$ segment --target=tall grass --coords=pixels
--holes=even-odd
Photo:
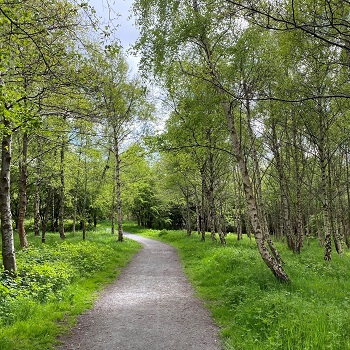
[[[285,244],[276,244],[285,262],[285,268],[292,280],[292,284],[280,284],[263,263],[258,253],[254,242],[245,237],[242,241],[237,241],[236,236],[228,235],[226,248],[211,242],[209,236],[205,243],[201,242],[197,234],[187,238],[185,231],[168,231],[144,230],[130,224],[125,229],[170,243],[178,249],[186,273],[194,285],[197,292],[207,303],[215,320],[220,327],[225,350],[299,350],[324,350],[328,349],[341,350],[350,349],[350,254],[347,250],[342,258],[334,252],[332,262],[323,262],[323,249],[316,240],[311,240],[309,246],[304,247],[300,255],[296,255],[286,249]]]
[[[68,330],[75,322],[78,315],[91,306],[101,288],[108,283],[114,280],[121,270],[139,249],[141,245],[129,239],[122,243],[117,243],[116,238],[109,233],[108,224],[98,226],[97,232],[89,232],[87,240],[82,242],[80,231],[75,234],[68,233],[66,241],[61,241],[57,234],[47,234],[47,243],[43,245],[40,240],[29,233],[30,248],[26,250],[18,250],[17,257],[18,271],[16,276],[12,276],[0,270],[0,350],[51,350],[57,342],[57,337]]]

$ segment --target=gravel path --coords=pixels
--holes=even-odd
[[[105,290],[97,301],[94,307],[79,317],[77,326],[73,328],[70,335],[62,339],[63,344],[56,349],[63,350],[73,350],[77,349],[92,350],[191,350],[217,350],[221,349],[217,335],[218,329],[213,324],[208,312],[194,295],[193,289],[182,271],[177,254],[174,248],[166,244],[135,235],[125,234],[125,237],[133,239],[143,244],[143,248],[124,270],[116,282]]]

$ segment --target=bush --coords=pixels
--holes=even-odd
[[[42,245],[38,247],[32,246],[26,250],[22,250],[17,253],[17,259],[18,269],[16,275],[11,274],[4,270],[0,271],[0,324],[12,324],[17,318],[11,316],[20,305],[31,305],[31,301],[42,303],[55,300],[60,301],[62,297],[62,293],[70,283],[78,278],[91,276],[95,272],[103,268],[103,264],[113,255],[114,250],[106,245],[99,244],[88,241],[81,241],[77,243],[66,241],[50,245]]]
[[[162,230],[158,233],[159,238],[160,237],[161,237],[168,234],[168,231],[166,229],[164,229]]]

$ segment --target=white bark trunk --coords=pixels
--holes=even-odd
[[[1,185],[0,198],[2,245],[2,254],[4,269],[8,271],[16,271],[16,259],[15,255],[13,231],[12,222],[12,218],[10,202],[10,176],[11,154],[11,148],[12,138],[11,134],[8,135],[4,134],[2,141],[2,156],[1,179]]]

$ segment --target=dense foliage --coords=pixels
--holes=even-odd
[[[155,1],[135,0],[134,9],[140,29],[140,36],[136,46],[141,56],[141,64],[144,74],[150,79],[157,79],[167,97],[169,116],[164,132],[154,143],[161,148],[169,186],[182,198],[185,224],[189,233],[195,229],[210,232],[214,241],[217,234],[224,245],[226,226],[234,227],[240,235],[245,230],[253,233],[262,259],[280,281],[290,281],[283,268],[282,259],[271,242],[270,236],[285,237],[288,247],[299,254],[307,236],[318,237],[324,246],[324,259],[330,262],[334,248],[341,256],[345,245],[349,246],[349,208],[350,204],[349,173],[349,47],[348,42],[350,5],[341,1],[332,2],[321,0],[299,1],[193,1]]]
[[[0,349],[6,350],[15,349],[48,349],[57,342],[56,337],[69,327],[77,315],[90,306],[96,295],[96,290],[115,278],[118,273],[140,247],[136,242],[128,241],[121,245],[117,245],[113,236],[108,233],[110,225],[99,225],[96,232],[89,232],[86,241],[82,241],[80,235],[68,235],[65,241],[61,241],[57,235],[48,234],[48,244],[42,245],[38,238],[31,236],[29,239],[30,245],[29,249],[19,251],[17,255],[18,269],[16,275],[2,270],[0,276]]]
[[[132,139],[137,140],[140,135],[134,129],[135,123],[142,129],[147,120],[151,119],[152,107],[146,100],[147,90],[141,83],[139,77],[131,77],[124,51],[112,34],[110,25],[103,25],[92,6],[87,2],[60,0],[50,1],[21,0],[17,1],[3,1],[0,5],[0,48],[0,136],[2,140],[0,197],[2,244],[2,262],[6,271],[16,271],[17,267],[14,246],[14,228],[18,230],[21,248],[28,247],[24,222],[29,216],[34,222],[34,231],[45,243],[47,230],[59,232],[60,236],[64,240],[67,218],[71,219],[73,232],[79,224],[84,239],[89,225],[96,225],[99,219],[112,218],[112,230],[114,234],[114,216],[118,224],[118,239],[122,241],[122,210],[120,172],[121,166],[120,156]]]

